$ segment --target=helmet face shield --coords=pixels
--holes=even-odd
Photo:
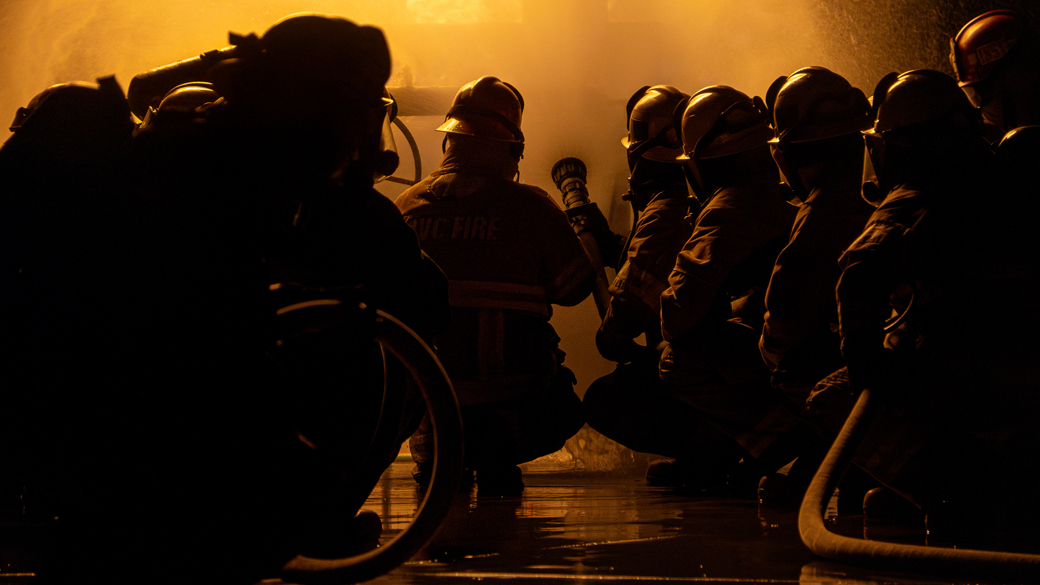
[[[875,207],[879,207],[884,197],[881,189],[878,171],[883,169],[885,146],[883,136],[868,131],[863,133],[865,145],[861,195],[866,202]]]
[[[984,100],[982,94],[979,89],[972,85],[965,85],[960,87],[974,107],[978,108],[982,107]]]
[[[799,183],[792,181],[788,176],[795,176],[796,171],[791,168],[787,160],[779,143],[774,141],[769,143],[771,155],[778,168],[781,181],[782,193],[786,201],[790,204],[796,207],[801,207],[804,202],[804,191]]]
[[[392,128],[392,123],[396,116],[397,107],[395,102],[390,98],[384,98],[390,102],[386,106],[381,108],[383,111],[379,146],[378,150],[389,158],[386,153],[390,153],[395,158],[399,159],[399,157]],[[395,169],[377,168],[374,174],[374,181],[379,182],[384,180],[391,175],[396,168],[395,164]]]

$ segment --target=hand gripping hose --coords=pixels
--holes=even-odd
[[[447,515],[452,501],[457,494],[463,460],[462,426],[457,400],[449,378],[433,352],[421,338],[399,320],[382,311],[369,309],[361,305],[362,312],[373,314],[372,338],[404,365],[418,386],[427,405],[427,413],[433,430],[434,444],[433,472],[426,492],[409,526],[384,546],[353,557],[337,559],[320,559],[298,556],[284,566],[281,577],[285,581],[309,585],[342,584],[366,581],[387,573],[407,561],[431,540]],[[341,302],[331,298],[311,302],[333,305]],[[342,303],[343,308],[349,308],[348,303]]]
[[[590,220],[590,213],[602,217],[602,214],[590,199],[586,185],[587,169],[585,163],[576,157],[568,157],[558,161],[551,170],[553,181],[561,192],[564,206],[571,224],[588,254],[596,273],[596,278],[592,294],[601,320],[605,317],[610,304],[609,281],[606,276],[604,261],[592,227],[596,222]]]
[[[827,531],[824,521],[827,504],[851,462],[877,411],[876,405],[872,405],[870,390],[864,389],[860,395],[851,413],[812,481],[802,502],[799,514],[799,529],[802,540],[815,555],[845,564],[866,565],[877,569],[925,573],[953,573],[960,577],[973,576],[1007,581],[1040,582],[1040,555],[920,546],[865,540],[838,535]]]

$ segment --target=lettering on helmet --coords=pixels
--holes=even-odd
[[[1007,39],[999,39],[979,47],[976,51],[976,54],[981,65],[987,65],[1001,58],[1009,52],[1011,45]]]
[[[438,240],[482,240],[491,241],[498,240],[498,234],[500,227],[500,218],[496,216],[456,216],[452,218],[438,217],[407,217],[406,221],[418,235],[420,241],[429,239]]]

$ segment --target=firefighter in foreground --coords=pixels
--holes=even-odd
[[[698,408],[703,418],[737,441],[753,457],[763,475],[778,470],[794,459],[823,450],[815,433],[795,416],[770,383],[770,376],[757,349],[764,311],[762,301],[776,256],[787,241],[795,211],[780,195],[778,170],[770,155],[768,141],[774,136],[764,102],[727,86],[708,86],[692,96],[681,117],[683,147],[692,177],[691,188],[706,201],[696,219],[691,237],[680,252],[661,299],[662,333],[669,344],[661,358],[661,378],[679,398]]]
[[[654,485],[685,485],[695,488],[721,487],[726,483],[726,464],[740,460],[739,447],[713,427],[700,423],[696,409],[672,396],[661,384],[658,372],[660,356],[660,295],[666,288],[677,255],[691,234],[691,201],[695,212],[700,203],[690,197],[681,160],[682,146],[673,113],[689,96],[672,86],[658,85],[639,89],[629,101],[628,133],[623,139],[631,174],[628,198],[637,221],[620,269],[610,288],[611,299],[606,314],[596,336],[596,345],[603,357],[619,363],[614,372],[593,382],[582,399],[590,427],[634,451],[661,454],[677,459],[653,461],[647,469],[647,480]],[[645,334],[646,345],[639,345],[634,339]]]
[[[565,215],[544,191],[516,181],[524,146],[521,119],[524,106],[522,96],[514,87],[494,77],[483,77],[460,88],[440,130],[446,133],[444,158],[439,168],[400,195],[395,203],[419,237],[420,245],[448,274],[452,317],[449,332],[436,338],[437,352],[457,391],[463,415],[467,466],[475,472],[479,495],[518,495],[523,488],[519,464],[556,451],[585,424],[580,402],[573,389],[575,376],[564,364],[558,336],[549,322],[553,305],[574,306],[590,295],[597,273]],[[417,482],[428,482],[429,434],[422,429],[411,441]]]
[[[47,496],[36,511],[56,518],[40,582],[252,583],[275,576],[294,555],[347,556],[378,542],[378,527],[354,522],[360,504],[342,481],[337,457],[365,451],[380,410],[382,362],[364,361],[379,349],[360,343],[356,366],[309,377],[310,387],[269,360],[274,302],[269,284],[291,282],[320,287],[361,284],[371,299],[427,334],[447,326],[447,281],[424,259],[414,235],[393,205],[372,189],[374,175],[394,166],[393,157],[379,149],[391,57],[381,31],[336,18],[302,14],[276,23],[262,36],[232,36],[237,58],[219,62],[208,75],[221,98],[204,108],[163,112],[115,158],[128,161],[102,191],[85,190],[80,219],[63,217],[85,242],[105,242],[105,247],[84,259],[81,249],[59,250],[67,271],[91,275],[106,287],[94,291],[94,280],[66,283],[52,295],[79,303],[69,330],[54,326],[47,308],[23,317],[25,329],[4,334],[34,339],[35,324],[43,323],[56,338],[30,344],[19,363],[5,365],[5,373],[26,385],[5,392],[4,416],[21,421],[15,442],[4,441],[4,463],[16,460],[29,496]],[[39,267],[26,263],[19,282],[41,286]],[[310,413],[327,399],[343,406],[334,417]],[[33,200],[29,204],[62,208],[58,192]],[[16,134],[34,129],[42,109],[30,114]],[[126,106],[116,128],[128,138]],[[66,368],[66,356],[91,367],[78,370]]]
[[[882,407],[858,452],[857,464],[926,512],[930,535],[972,548],[972,537],[996,537],[990,545],[1008,546],[1038,518],[1036,500],[1032,495],[1037,446],[1033,417],[1038,408],[1037,367],[1040,346],[1029,332],[1037,329],[1036,313],[1022,310],[1009,315],[1004,307],[1028,307],[1035,297],[1036,257],[1023,254],[1029,236],[1006,229],[1007,210],[992,173],[992,155],[983,137],[979,115],[951,78],[937,71],[921,70],[885,77],[874,92],[875,123],[865,135],[884,198],[861,235],[841,257],[842,272],[837,289],[842,347],[852,391],[870,387]],[[821,392],[843,392],[838,386],[820,387]]]

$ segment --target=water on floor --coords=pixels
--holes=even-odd
[[[525,489],[520,497],[481,497],[478,485],[460,489],[446,522],[430,545],[405,564],[370,582],[374,585],[436,585],[508,582],[512,585],[552,583],[652,583],[691,582],[711,584],[792,583],[830,585],[923,585],[1016,582],[1007,579],[893,573],[832,563],[815,557],[799,539],[796,508],[761,507],[754,499],[649,486],[643,475],[649,456],[629,451],[585,428],[561,451],[523,466]],[[408,526],[421,498],[411,474],[412,464],[406,451],[384,474],[364,507],[380,515],[383,531],[380,539],[385,543]],[[929,544],[923,521],[866,522],[855,506],[841,506],[840,491],[827,510],[828,529],[847,536],[912,544]],[[31,562],[9,547],[17,524],[5,521],[0,536],[0,585],[32,585]],[[274,579],[262,585],[282,585]]]
[[[569,444],[570,449],[524,466],[525,491],[517,498],[481,498],[478,487],[461,491],[451,514],[431,546],[404,565],[372,582],[381,585],[509,582],[513,584],[560,582],[664,583],[669,582],[729,583],[895,584],[978,583],[976,579],[881,572],[823,561],[812,554],[799,539],[796,508],[760,507],[755,500],[648,486],[642,475],[646,458],[606,442],[586,430]],[[385,541],[406,526],[419,501],[410,473],[412,463],[399,460],[386,473],[366,506],[382,516]],[[865,521],[860,513],[837,513],[838,494],[828,510],[828,528],[846,536],[922,545],[928,543],[924,522]]]

